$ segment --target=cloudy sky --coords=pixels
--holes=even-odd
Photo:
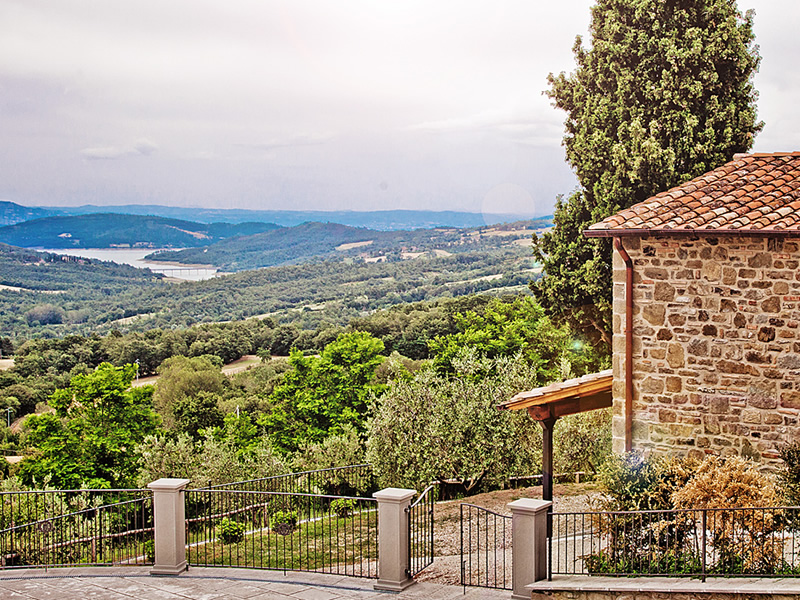
[[[571,71],[573,37],[588,30],[590,0],[402,0],[226,0],[0,0],[0,198],[28,205],[124,204],[129,203],[264,209],[332,209],[376,210],[396,208],[548,214],[557,194],[571,191],[576,186],[560,145],[563,117],[542,94],[548,72]],[[795,27],[800,21],[798,0],[739,0],[740,9],[756,8],[756,32],[763,62],[755,83],[760,92],[759,115],[767,124],[755,144],[755,151],[800,150],[800,79]]]

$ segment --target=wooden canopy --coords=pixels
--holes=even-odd
[[[532,419],[540,421],[612,406],[612,371],[611,369],[561,382],[556,382],[544,387],[519,393],[510,399],[499,404],[498,408],[502,410],[527,410]]]
[[[611,369],[562,382],[557,382],[544,387],[519,393],[512,398],[497,405],[500,410],[519,410],[526,409],[531,418],[539,422],[543,430],[542,483],[544,500],[552,500],[553,486],[553,428],[557,419],[564,416],[612,406],[612,387],[613,377]]]

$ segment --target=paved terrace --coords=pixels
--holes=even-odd
[[[74,568],[9,570],[0,572],[0,599],[5,600],[93,600],[312,600],[330,600],[345,599],[368,600],[397,598],[402,600],[423,599],[507,600],[512,596],[510,591],[467,588],[465,596],[463,587],[420,582],[399,593],[373,591],[374,580],[304,572],[258,571],[247,569],[209,568],[193,568],[175,577],[157,577],[149,575],[150,567],[83,567]]]

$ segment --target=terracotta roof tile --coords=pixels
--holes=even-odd
[[[766,233],[773,231],[797,231],[800,235],[800,152],[788,153],[737,155],[734,160],[712,171],[622,211],[590,227],[586,235],[607,235],[626,230],[673,231],[742,231]]]

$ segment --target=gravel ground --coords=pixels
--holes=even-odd
[[[456,585],[461,584],[461,505],[466,503],[482,507],[500,515],[511,516],[506,504],[521,498],[541,498],[542,487],[534,487],[503,490],[481,494],[464,499],[452,500],[437,503],[434,510],[434,563],[417,576],[417,580]],[[510,586],[511,576],[511,533],[510,522],[498,517],[488,516],[489,534],[486,538],[486,513],[477,510],[473,515],[481,514],[480,553],[474,551],[465,555],[466,577],[484,584],[488,583],[499,587]],[[593,483],[579,484],[555,484],[554,489],[554,512],[579,512],[592,510],[591,506],[600,496],[597,485]],[[485,553],[486,545],[503,551]],[[478,527],[476,523],[473,527],[473,540]],[[497,536],[493,535],[495,528],[498,532]],[[465,508],[465,516],[469,514]]]

